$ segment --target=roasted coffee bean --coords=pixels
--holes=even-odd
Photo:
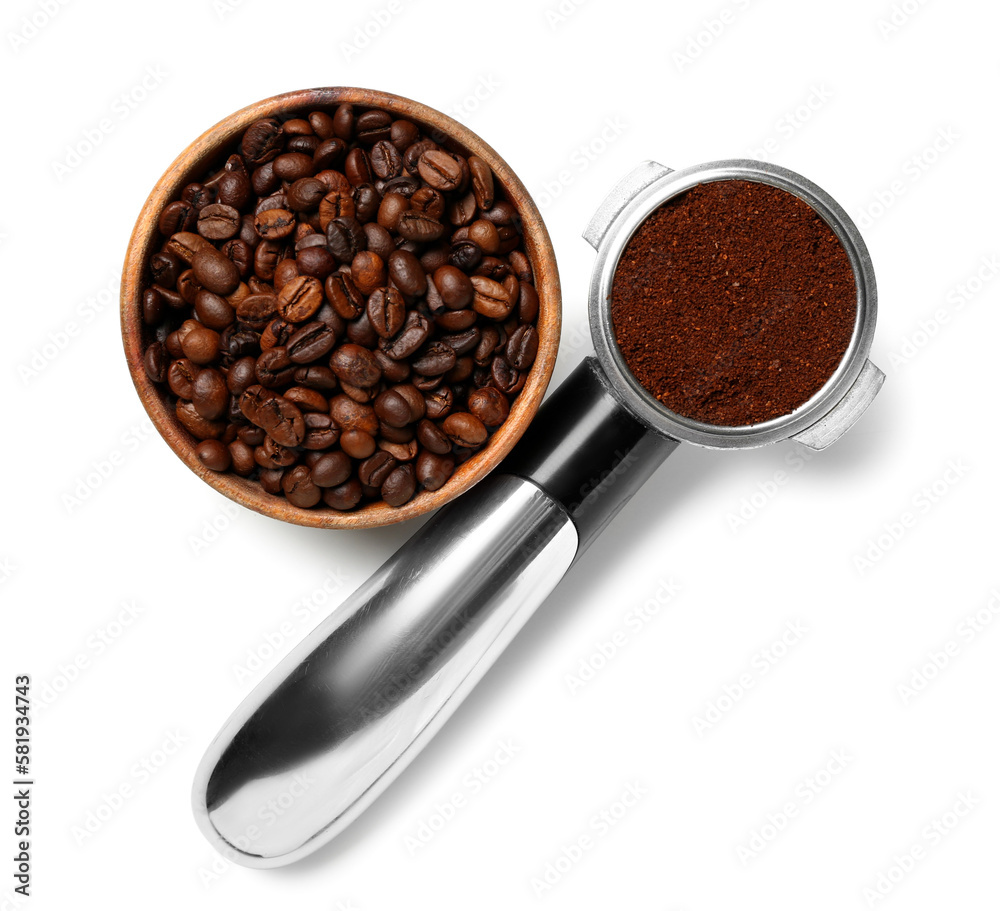
[[[397,193],[409,199],[420,189],[421,185],[420,181],[407,174],[401,174],[386,180],[377,180],[375,186],[376,190],[382,195],[389,193]]]
[[[263,429],[270,437],[283,446],[294,447],[300,444],[304,436],[305,428],[301,411],[291,402],[279,395],[258,385],[248,387],[241,397],[240,402],[241,411],[250,422]]]
[[[254,459],[257,465],[263,468],[272,470],[291,466],[298,460],[298,454],[294,449],[281,445],[270,436],[266,436],[263,443],[254,449]]]
[[[330,488],[338,486],[348,480],[352,471],[352,465],[350,459],[344,452],[332,452],[321,455],[312,466],[311,473],[313,483],[322,488]]]
[[[147,326],[151,326],[159,324],[163,318],[165,308],[163,298],[159,291],[154,286],[146,289],[142,295],[142,311],[143,321]]]
[[[412,370],[426,377],[436,377],[448,372],[455,365],[456,355],[453,348],[441,341],[434,341],[425,346],[411,363]]]
[[[480,314],[494,320],[502,320],[507,318],[512,310],[513,305],[504,286],[492,279],[477,275],[473,275],[470,279],[474,288],[472,304],[473,309]]]
[[[363,496],[362,486],[357,479],[351,479],[343,484],[323,491],[323,501],[328,507],[340,511],[348,511],[355,508],[360,502]]]
[[[397,466],[397,460],[385,451],[379,450],[358,465],[358,477],[362,484],[371,487],[380,487]]]
[[[282,129],[280,123],[274,118],[266,118],[253,123],[246,131],[243,136],[240,147],[240,151],[245,161],[253,167],[272,160],[278,155],[283,143]]]
[[[379,342],[379,337],[371,325],[366,312],[362,312],[355,320],[349,322],[346,327],[346,334],[349,341],[370,350],[374,349]]]
[[[477,315],[475,311],[469,309],[453,311],[447,310],[435,315],[435,324],[442,330],[446,332],[461,332],[470,328],[477,323]]]
[[[383,378],[386,382],[395,383],[403,382],[409,377],[410,371],[409,365],[404,361],[396,361],[391,358],[381,350],[376,348],[372,352],[382,371]]]
[[[377,445],[374,436],[366,432],[357,430],[343,432],[340,439],[340,444],[342,451],[352,458],[359,460],[368,458],[376,451]]]
[[[277,297],[271,294],[251,294],[237,303],[235,308],[238,318],[245,321],[259,321],[268,319],[277,312],[278,301]]]
[[[331,370],[325,366],[312,365],[305,367],[301,367],[296,370],[293,379],[296,384],[306,386],[324,392],[333,392],[338,386],[338,380]]]
[[[395,231],[402,214],[410,209],[410,201],[400,193],[390,192],[383,196],[377,214],[378,224],[390,231]]]
[[[354,386],[367,387],[374,386],[381,377],[381,369],[370,351],[356,344],[348,343],[342,345],[334,351],[330,358],[330,368],[342,383],[348,383]]]
[[[323,286],[317,278],[310,276],[303,276],[299,275],[281,288],[277,298],[277,309],[286,320],[295,323],[301,323],[311,318],[319,308],[323,301]]]
[[[143,356],[143,364],[146,374],[150,380],[156,383],[162,383],[166,381],[168,376],[168,355],[163,344],[158,341],[153,341],[146,349]]]
[[[258,469],[258,481],[265,492],[275,496],[282,495],[281,481],[285,471],[280,468],[275,469],[265,468]]]
[[[506,396],[493,386],[486,386],[469,392],[467,403],[468,411],[479,419],[486,427],[497,427],[505,421],[509,413],[509,404]]]
[[[215,472],[226,472],[232,464],[232,460],[229,449],[222,443],[214,439],[201,441],[196,449],[196,455],[202,465]]]
[[[398,445],[404,445],[408,446],[412,443],[419,447],[415,440],[415,430],[412,426],[394,427],[380,420],[378,447],[388,451],[401,461],[415,456],[415,452],[411,455],[399,455],[403,451],[392,448]]]
[[[325,295],[337,314],[346,320],[352,320],[358,317],[365,309],[365,298],[357,288],[349,274],[344,272],[335,272],[328,277],[325,283]]]
[[[255,356],[260,351],[259,334],[251,329],[240,329],[236,331],[230,332],[236,324],[228,327],[220,338],[220,348],[225,340],[224,350],[229,357],[233,359],[249,356]]]
[[[337,218],[354,218],[356,210],[353,195],[349,190],[334,190],[326,193],[318,203],[318,213],[320,226],[325,232],[331,221]]]
[[[215,188],[196,182],[187,185],[183,190],[181,196],[182,200],[190,204],[199,212],[208,205],[214,202],[215,198]]]
[[[193,269],[187,269],[180,274],[177,283],[177,290],[186,304],[190,305],[194,304],[198,293],[202,288],[195,275]]]
[[[260,237],[265,240],[279,240],[289,236],[295,229],[296,221],[294,213],[282,208],[276,207],[259,212],[255,218],[255,228]]]
[[[218,254],[211,242],[197,234],[189,231],[183,231],[173,234],[165,245],[165,251],[177,257],[184,263],[191,265],[197,253],[207,251]]]
[[[330,449],[338,442],[340,432],[329,415],[317,412],[304,412],[303,417],[305,429],[305,434],[301,445],[304,449],[312,451],[322,451]]]
[[[173,289],[156,284],[151,287],[156,291],[164,304],[174,310],[183,310],[187,307],[187,303],[184,299],[182,295]]]
[[[194,274],[198,281],[205,289],[224,296],[230,294],[236,289],[240,282],[239,270],[235,264],[216,249],[210,247],[195,254],[192,260],[192,266]]]
[[[237,237],[228,241],[220,248],[220,252],[234,263],[238,268],[241,280],[245,280],[251,273],[254,263],[254,250],[249,244]]]
[[[268,196],[260,199],[257,203],[254,209],[254,215],[258,216],[269,210],[277,210],[286,211],[288,207],[287,194],[283,191],[278,191]]]
[[[285,152],[274,159],[273,166],[275,175],[283,180],[291,182],[310,176],[313,171],[313,163],[312,154],[307,154],[303,152]]]
[[[173,288],[182,269],[181,260],[174,254],[164,251],[153,255],[149,262],[150,272],[154,283],[158,284],[167,288]]]
[[[526,375],[512,366],[503,355],[498,355],[493,358],[491,365],[491,381],[494,386],[507,395],[513,395],[520,391],[524,384]]]
[[[406,240],[424,243],[435,241],[442,237],[445,232],[443,223],[423,213],[412,210],[408,210],[401,213],[398,219],[396,227],[397,233]]]
[[[337,269],[337,261],[325,244],[325,238],[321,238],[323,242],[322,245],[311,245],[306,247],[298,252],[295,260],[301,273],[323,281]]]
[[[452,449],[452,441],[442,429],[428,419],[424,419],[418,424],[416,434],[418,442],[428,451],[435,454],[442,455],[450,453]]]
[[[506,261],[495,256],[484,256],[477,267],[474,270],[474,274],[487,277],[492,279],[499,283],[503,283],[510,273],[510,269]]]
[[[454,394],[450,386],[445,387],[434,390],[424,396],[425,400],[426,416],[433,420],[440,420],[451,412],[454,402]]]
[[[498,226],[511,224],[516,220],[517,216],[515,208],[507,200],[500,200],[495,203],[493,207],[483,212],[482,217]]]
[[[457,356],[461,356],[472,352],[478,344],[481,336],[481,330],[475,327],[463,331],[449,334],[441,337],[441,341],[451,347]]]
[[[513,367],[519,370],[526,370],[530,368],[536,358],[538,347],[538,333],[534,326],[528,325],[521,325],[511,334],[506,347],[506,358]]]
[[[351,217],[338,217],[331,220],[326,228],[327,244],[332,254],[342,263],[351,263],[357,254],[365,249],[367,244],[367,237],[358,219]]]
[[[281,486],[286,498],[292,505],[302,508],[311,508],[320,502],[322,494],[320,487],[314,482],[309,468],[304,465],[297,465],[285,473],[281,482]]]
[[[237,437],[249,446],[254,447],[261,445],[263,443],[266,436],[265,432],[260,428],[250,424],[244,423],[237,432]]]
[[[254,253],[254,273],[257,278],[265,282],[273,280],[275,270],[278,263],[281,250],[279,243],[272,241],[263,241],[256,246]]]
[[[402,329],[406,314],[405,302],[400,292],[394,288],[376,288],[371,294],[367,303],[367,313],[370,324],[380,338],[388,339],[393,337]]]
[[[288,208],[296,212],[305,212],[317,209],[326,194],[325,184],[313,177],[303,177],[298,179],[292,184],[287,193]]]
[[[194,229],[198,220],[198,211],[188,202],[178,200],[169,204],[162,210],[158,220],[158,228],[161,234],[168,236],[181,232],[188,232]]]
[[[225,379],[220,371],[213,368],[206,368],[199,371],[193,382],[191,400],[194,407],[201,416],[210,420],[219,419],[226,414],[229,402],[229,393]]]
[[[255,374],[259,384],[270,389],[285,385],[293,380],[295,367],[290,358],[286,346],[275,346],[263,351],[256,361],[255,368]]]
[[[378,419],[373,408],[369,405],[356,402],[346,395],[341,394],[331,399],[330,408],[330,416],[342,432],[360,431],[374,436],[378,431]]]
[[[381,494],[384,501],[390,506],[398,508],[413,498],[416,488],[416,480],[413,465],[403,464],[396,467],[383,482],[381,486]]]
[[[226,378],[228,390],[235,396],[240,396],[248,387],[256,382],[256,375],[255,371],[256,359],[249,356],[238,359],[230,366]]]
[[[436,391],[441,385],[443,381],[443,375],[429,377],[420,374],[414,373],[411,379],[411,383],[419,390],[425,393]]]
[[[419,258],[421,266],[427,275],[431,275],[440,267],[449,263],[450,245],[444,242],[438,242],[432,246],[424,248]],[[420,249],[419,245],[409,241],[400,249],[409,249],[414,252]]]
[[[392,427],[403,427],[411,422],[411,406],[405,397],[394,390],[390,389],[381,393],[374,401],[374,410],[379,419]]]
[[[473,241],[464,241],[453,246],[448,259],[449,263],[464,272],[469,273],[477,267],[482,257],[482,251]]]
[[[318,359],[330,352],[336,343],[336,334],[327,324],[319,321],[313,321],[298,328],[289,338],[287,342],[287,348],[289,356],[292,362],[298,364],[305,364]]]
[[[212,439],[219,439],[223,435],[226,426],[224,422],[206,419],[199,414],[190,401],[179,401],[176,406],[175,411],[177,417],[182,426],[197,439],[201,440]]]
[[[496,226],[484,219],[479,219],[469,224],[467,239],[475,243],[485,254],[490,255],[497,253],[500,245],[500,239]]]
[[[324,414],[328,412],[329,404],[325,396],[315,390],[300,386],[293,386],[283,391],[284,397],[298,406],[304,415],[308,412],[320,412]]]
[[[181,347],[185,357],[191,360],[194,364],[205,365],[213,362],[218,357],[220,348],[220,337],[218,333],[199,325],[184,336],[181,343]]]
[[[352,186],[356,186],[371,183],[374,179],[367,153],[362,148],[353,148],[346,156],[344,163],[343,172]]]
[[[401,174],[403,167],[402,156],[393,144],[386,139],[382,139],[373,145],[370,155],[371,167],[376,177],[386,181]]]
[[[353,195],[355,206],[355,216],[361,221],[367,222],[375,219],[382,200],[381,194],[377,188],[371,184],[365,183],[354,188]]]
[[[202,289],[196,296],[195,303],[195,314],[199,321],[208,328],[220,331],[232,323],[235,317],[235,310],[226,299],[212,292]]]
[[[477,156],[473,155],[467,159],[475,200],[478,207],[484,210],[488,209],[493,205],[494,197],[494,187],[492,171],[487,163]]]
[[[437,190],[444,192],[452,191],[458,189],[462,180],[462,167],[455,155],[443,150],[428,150],[421,155],[417,165],[418,172],[428,185]]]
[[[399,119],[393,121],[390,127],[390,140],[401,153],[411,145],[416,142],[419,136],[419,130],[417,126],[409,120]]]
[[[418,455],[415,465],[415,473],[416,479],[423,489],[430,491],[436,491],[444,485],[454,472],[455,466],[455,459],[449,454],[439,454],[426,449]]]
[[[370,251],[362,250],[355,255],[351,262],[351,276],[359,291],[365,295],[370,295],[377,289],[385,285],[387,276],[383,260],[376,254]]]
[[[200,210],[197,223],[197,231],[201,236],[213,241],[224,240],[231,238],[238,234],[241,226],[241,216],[238,210],[230,205],[218,204],[210,204]]]
[[[217,186],[217,203],[230,206],[237,210],[241,210],[248,203],[252,190],[250,179],[244,171],[234,171],[226,171],[219,179]]]
[[[369,222],[363,225],[367,241],[367,249],[379,256],[385,263],[396,249],[394,237],[385,228],[374,222]]]
[[[465,383],[471,377],[476,366],[471,355],[457,358],[455,365],[444,376],[444,381],[452,385]]]
[[[451,264],[438,268],[434,273],[434,283],[447,307],[454,310],[465,309],[473,300],[473,285],[469,277],[459,269]]]
[[[313,153],[313,167],[316,172],[339,166],[346,155],[347,145],[341,140],[335,137],[328,137],[320,142]]]
[[[358,141],[367,145],[371,145],[390,138],[392,118],[387,112],[380,110],[370,110],[358,116],[355,122],[355,137]]]
[[[431,332],[431,324],[427,317],[416,311],[410,311],[407,315],[402,329],[393,339],[381,339],[378,344],[380,349],[393,359],[398,360],[410,357],[421,347],[428,338]]]
[[[253,454],[253,447],[245,443],[241,440],[237,439],[229,443],[227,447],[231,458],[233,471],[240,476],[248,476],[253,472],[256,466]]]
[[[467,412],[457,412],[445,417],[442,428],[456,446],[473,449],[485,443],[488,433],[486,427],[480,419]]]
[[[414,211],[419,212],[439,221],[443,219],[446,211],[446,204],[443,195],[437,190],[425,186],[416,188],[409,198],[410,206]]]
[[[518,303],[518,319],[523,324],[531,324],[535,322],[537,318],[539,310],[539,300],[538,295],[533,286],[522,279],[520,281]]]
[[[417,297],[423,295],[427,289],[426,276],[420,262],[413,253],[403,250],[395,250],[388,256],[388,276],[401,293],[409,297]]]
[[[528,258],[524,253],[519,250],[515,250],[508,254],[508,260],[512,273],[523,283],[534,284],[534,279],[532,267]]]

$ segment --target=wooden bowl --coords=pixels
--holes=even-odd
[[[538,409],[554,368],[561,327],[561,292],[553,248],[539,212],[527,190],[505,161],[475,133],[446,115],[420,103],[388,93],[352,87],[330,87],[289,92],[255,103],[223,119],[187,147],[160,178],[144,205],[131,236],[124,265],[121,292],[121,324],[127,361],[136,390],[155,427],[183,462],[204,481],[234,501],[259,513],[299,525],[330,528],[366,528],[392,524],[422,515],[452,500],[486,476],[510,451]],[[205,468],[195,456],[196,441],[177,420],[165,392],[148,378],[143,365],[143,355],[149,336],[141,316],[141,296],[144,285],[146,261],[163,243],[157,227],[158,214],[166,204],[178,198],[184,186],[223,163],[238,136],[254,121],[271,116],[287,118],[292,112],[332,109],[345,101],[360,107],[377,107],[414,121],[443,145],[464,155],[474,154],[486,161],[521,218],[525,249],[533,268],[540,305],[537,326],[540,347],[523,389],[512,405],[509,417],[481,450],[458,467],[447,483],[437,491],[422,491],[398,509],[377,501],[346,513],[321,506],[309,509],[293,506],[283,497],[267,494],[258,482]]]

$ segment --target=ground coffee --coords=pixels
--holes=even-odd
[[[611,313],[617,343],[628,366],[642,386],[675,413],[717,426],[753,425],[788,414],[811,398],[834,373],[848,346],[856,320],[856,288],[849,260],[837,237],[810,206],[784,190],[753,181],[723,180],[700,185],[666,202],[643,223],[625,247],[616,269],[611,296]]]

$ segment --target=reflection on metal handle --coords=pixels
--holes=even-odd
[[[285,659],[244,701],[211,745],[196,775],[193,798],[198,824],[217,848],[230,858],[248,866],[276,867],[303,857],[333,838],[387,787],[446,720],[568,569],[577,553],[578,534],[565,509],[531,481],[507,475],[493,476],[441,511]]]

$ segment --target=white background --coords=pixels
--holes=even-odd
[[[2,11],[3,201],[0,217],[4,356],[1,698],[11,719],[16,672],[56,699],[35,709],[34,907],[360,909],[508,907],[706,909],[997,908],[1000,823],[998,484],[996,478],[997,292],[997,193],[997,6],[979,0],[840,0],[821,4],[779,0],[668,2],[469,3],[399,0],[351,4],[192,0],[161,4],[106,2],[9,0]],[[264,671],[238,672],[256,654],[266,669],[414,531],[414,525],[350,534],[293,528],[234,508],[187,470],[149,429],[125,368],[118,329],[116,287],[130,229],[149,190],[183,145],[234,109],[284,90],[337,83],[393,90],[454,114],[487,139],[515,168],[541,205],[560,261],[566,321],[556,383],[587,353],[586,292],[593,255],[579,234],[614,181],[645,157],[676,167],[750,153],[795,169],[826,188],[860,223],[879,277],[880,316],[872,357],[889,376],[876,404],[840,443],[805,463],[794,444],[724,454],[682,446],[591,550],[432,745],[359,822],[315,857],[280,871],[253,871],[221,864],[192,822],[188,789],[208,740]],[[457,792],[466,803],[417,850],[411,842]],[[1,857],[12,858],[14,806],[0,808]],[[327,586],[336,592],[305,622],[301,601]],[[12,779],[12,730],[4,728],[0,780]],[[582,688],[569,681],[585,665],[601,667]],[[503,767],[488,764],[504,742],[516,751]],[[590,846],[574,864],[563,853],[587,836]],[[85,143],[104,118],[111,122],[95,149]],[[642,795],[623,811],[616,803],[629,787]],[[617,654],[602,661],[600,646],[618,635]],[[0,895],[15,885],[3,861]],[[136,616],[118,626],[124,602]]]

